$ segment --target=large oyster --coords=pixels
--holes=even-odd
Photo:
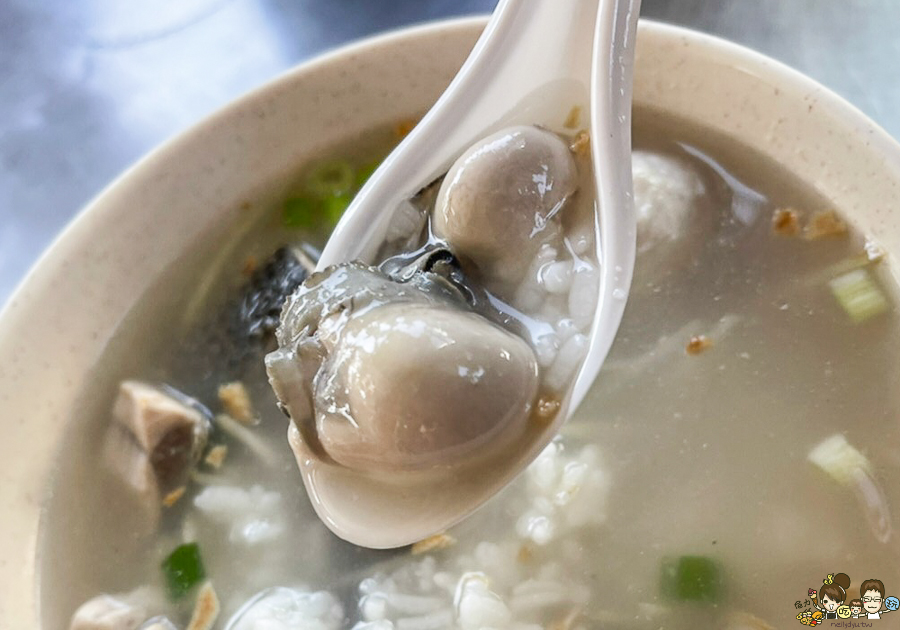
[[[375,268],[354,262],[328,268],[310,278],[287,302],[277,334],[280,348],[266,357],[266,363],[273,389],[311,451],[321,460],[367,473],[440,470],[457,467],[491,450],[502,447],[522,436],[537,390],[538,373],[535,355],[526,342],[472,310],[460,289],[437,271],[415,270],[408,279],[391,276]]]

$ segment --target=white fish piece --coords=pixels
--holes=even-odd
[[[190,471],[201,455],[209,434],[210,422],[198,403],[178,392],[138,381],[126,380],[120,384],[117,398],[113,406],[113,420],[104,439],[103,454],[105,465],[125,483],[142,511],[144,521],[149,531],[157,528],[163,497],[188,483]]]
[[[90,599],[78,608],[71,619],[69,630],[136,630],[147,617],[146,611],[143,607],[131,604],[109,595],[101,595]]]

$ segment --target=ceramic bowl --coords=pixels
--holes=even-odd
[[[0,316],[0,424],[0,627],[16,629],[65,626],[42,598],[42,582],[64,579],[67,562],[44,561],[38,552],[44,531],[52,538],[53,524],[42,520],[59,452],[81,448],[96,437],[90,430],[67,430],[68,419],[91,402],[80,395],[108,379],[100,359],[114,353],[122,358],[151,351],[172,312],[190,308],[190,295],[159,286],[197,252],[211,252],[228,231],[243,230],[262,191],[279,191],[296,167],[325,147],[353,138],[364,130],[419,114],[435,100],[467,55],[484,24],[484,19],[465,19],[428,25],[373,38],[310,61],[237,101],[150,154],[114,182],[72,222],[32,270]],[[900,253],[900,151],[897,144],[855,108],[813,81],[770,59],[723,40],[669,26],[644,22],[640,28],[635,93],[636,104],[674,115],[733,140],[778,163],[840,209],[863,232],[881,242],[893,264]],[[79,465],[59,472],[70,476],[65,487],[78,488]],[[54,500],[78,502],[77,492]]]

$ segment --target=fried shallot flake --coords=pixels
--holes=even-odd
[[[849,227],[846,222],[838,216],[836,212],[832,210],[829,210],[816,213],[811,217],[804,230],[804,238],[807,240],[816,240],[824,238],[833,238],[847,236]]]
[[[775,211],[772,218],[772,229],[773,233],[784,236],[795,236],[799,234],[801,230],[799,213],[794,208],[783,208]]]
[[[258,267],[258,261],[256,257],[250,254],[245,260],[241,272],[244,277],[250,277]]]
[[[236,381],[229,383],[220,385],[218,389],[218,396],[226,412],[233,418],[244,424],[253,424],[256,420],[249,395],[243,383]]]
[[[434,551],[448,548],[456,544],[456,539],[445,533],[438,533],[422,540],[412,545],[411,550],[412,555],[418,555]]]
[[[560,400],[554,397],[545,394],[539,397],[535,407],[535,414],[538,419],[542,421],[548,421],[553,419],[559,411],[561,404]]]
[[[414,119],[404,119],[397,123],[394,128],[394,133],[397,138],[403,138],[410,133],[415,126],[416,126],[418,121]]]
[[[182,486],[170,492],[163,498],[162,502],[165,507],[169,508],[173,506],[182,498],[186,491],[186,486]]]
[[[587,154],[590,148],[590,135],[587,131],[583,130],[578,132],[572,141],[569,146],[571,152],[577,155],[583,155]]]
[[[581,119],[582,109],[581,107],[576,105],[571,108],[562,125],[567,129],[575,129],[579,127]]]
[[[220,444],[211,448],[205,457],[204,462],[211,467],[215,469],[219,469],[223,463],[228,451],[228,445]]]
[[[692,336],[685,348],[686,353],[693,356],[701,353],[712,346],[712,341],[704,335],[698,335],[696,336]]]
[[[534,552],[532,547],[528,544],[524,544],[520,546],[517,555],[517,561],[524,564],[530,562],[533,558]]]

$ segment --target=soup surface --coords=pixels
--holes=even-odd
[[[315,518],[285,437],[287,422],[275,405],[261,359],[268,348],[233,322],[248,283],[279,246],[305,243],[311,256],[326,240],[333,218],[309,222],[284,211],[283,201],[302,197],[310,169],[298,173],[296,189],[271,191],[250,203],[244,225],[224,226],[166,274],[121,327],[73,414],[44,521],[40,543],[42,615],[45,627],[65,627],[80,604],[104,592],[186,628],[199,588],[194,584],[182,598],[172,598],[163,564],[180,545],[196,543],[205,573],[222,602],[216,628],[397,628],[752,628],[781,627],[826,600],[823,579],[839,571],[851,576],[846,601],[857,598],[861,582],[877,577],[893,596],[900,587],[900,560],[889,507],[900,505],[900,392],[896,386],[900,348],[895,288],[875,246],[843,223],[829,205],[778,167],[727,141],[648,110],[635,113],[636,189],[640,226],[635,282],[616,343],[588,398],[549,448],[516,482],[459,527],[411,548],[380,552],[355,547],[336,538]],[[215,414],[240,414],[219,386],[240,382],[250,395],[250,422],[237,428],[214,421],[204,455],[183,495],[168,498],[157,523],[149,523],[124,484],[102,464],[101,447],[121,380],[166,384],[198,400]],[[394,130],[385,129],[335,149],[330,154],[362,172],[397,140]]]

